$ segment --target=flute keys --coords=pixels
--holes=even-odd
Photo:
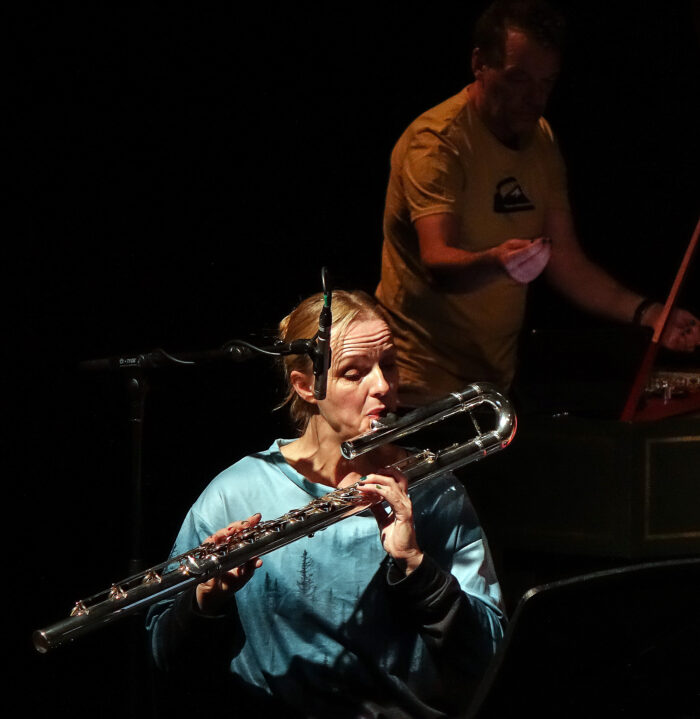
[[[112,600],[116,600],[125,599],[127,596],[127,592],[121,587],[115,584],[110,587],[108,598]]]
[[[258,525],[255,529],[257,530],[256,535],[256,540],[271,536],[279,533],[281,528],[279,524],[274,522],[269,522],[271,523],[267,523],[263,526]]]
[[[298,509],[296,510],[292,510],[282,517],[282,520],[286,523],[291,523],[300,522],[306,519],[306,512],[302,509]]]
[[[81,600],[75,603],[75,605],[72,610],[70,614],[71,617],[76,616],[88,615],[89,611],[84,602]]]

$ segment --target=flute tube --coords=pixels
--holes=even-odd
[[[100,627],[182,592],[214,576],[318,531],[338,521],[367,510],[370,504],[357,485],[337,489],[276,519],[261,522],[253,527],[233,534],[220,544],[206,542],[192,550],[113,585],[111,589],[76,603],[71,616],[33,633],[34,646],[38,652],[45,653]],[[492,410],[496,416],[495,428],[483,434],[475,424],[476,435],[441,450],[424,450],[408,456],[391,466],[407,476],[409,493],[417,486],[445,472],[464,466],[505,448],[515,435],[517,420],[509,401],[492,384],[471,384],[462,392],[454,393],[431,405],[414,410],[400,419],[344,443],[342,453],[350,458],[441,421],[459,412],[467,412],[482,405]]]

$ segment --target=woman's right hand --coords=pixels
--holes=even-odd
[[[263,565],[260,558],[254,557],[243,565],[227,571],[205,582],[200,583],[196,589],[196,599],[198,607],[201,613],[207,615],[214,615],[218,614],[231,595],[241,589],[251,578],[255,570]],[[257,513],[245,520],[233,522],[226,527],[216,532],[206,540],[220,545],[233,534],[254,527],[261,520],[261,515]]]

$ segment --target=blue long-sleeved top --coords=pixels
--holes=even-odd
[[[418,542],[426,556],[420,567],[406,578],[391,562],[382,547],[375,518],[368,511],[341,521],[310,538],[304,538],[266,555],[250,582],[236,594],[224,615],[212,618],[198,615],[191,591],[152,608],[148,625],[155,664],[165,672],[186,663],[193,669],[224,665],[237,680],[237,692],[248,689],[276,699],[306,716],[378,716],[389,708],[392,716],[429,717],[452,715],[463,708],[502,637],[504,621],[500,593],[488,549],[469,499],[460,483],[450,474],[420,485],[411,491]],[[231,522],[261,512],[264,519],[274,519],[334,489],[307,480],[288,464],[278,448],[286,440],[277,440],[267,451],[247,457],[215,477],[188,512],[173,549],[173,555],[181,554]]]

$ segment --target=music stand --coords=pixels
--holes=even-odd
[[[687,248],[670,292],[666,300],[661,314],[656,322],[652,339],[642,360],[620,418],[623,421],[651,420],[700,409],[700,393],[692,393],[687,397],[669,403],[662,399],[647,396],[642,403],[643,393],[655,362],[662,335],[688,271],[700,237],[700,219],[699,219]]]

